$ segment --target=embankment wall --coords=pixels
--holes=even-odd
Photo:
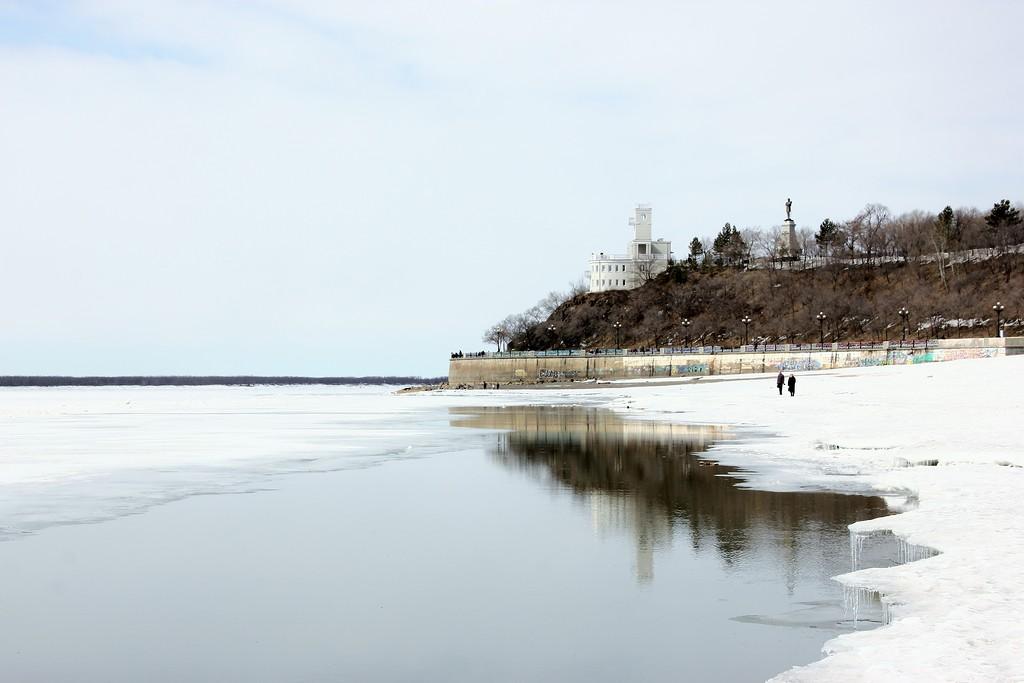
[[[751,373],[807,371],[825,369],[934,362],[973,358],[988,358],[1006,355],[1024,354],[1024,337],[941,340],[930,341],[927,348],[908,349],[886,344],[860,349],[846,349],[835,343],[831,349],[755,352],[726,351],[721,353],[639,354],[615,354],[509,357],[491,356],[451,359],[449,371],[449,385],[479,385],[483,383],[530,383],[578,381],[588,379],[634,379],[656,377],[680,377]]]

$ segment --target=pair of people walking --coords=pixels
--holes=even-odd
[[[783,387],[788,385],[788,390],[791,396],[795,396],[796,382],[795,374],[791,374],[788,379],[788,383],[783,371],[780,371],[777,377],[777,386],[779,395],[783,395]]]

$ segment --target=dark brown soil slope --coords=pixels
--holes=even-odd
[[[690,343],[733,345],[741,342],[744,330],[741,318],[750,315],[749,342],[816,342],[819,338],[818,312],[825,312],[825,342],[900,339],[903,323],[897,312],[903,306],[909,309],[908,338],[994,335],[995,323],[993,304],[999,299],[1005,306],[1006,335],[1015,334],[1024,313],[1024,255],[1012,254],[945,267],[941,277],[937,265],[926,261],[857,265],[834,263],[814,268],[786,270],[776,269],[690,268],[680,263],[639,289],[578,295],[556,308],[549,318],[514,338],[511,349],[606,348],[616,346],[615,321],[621,322],[621,347],[683,346],[685,334],[681,321],[688,317]]]

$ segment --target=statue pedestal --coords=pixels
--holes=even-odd
[[[787,246],[790,256],[795,256],[800,253],[799,245],[796,233],[796,222],[788,217],[783,223],[783,243]]]

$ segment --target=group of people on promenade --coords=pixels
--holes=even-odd
[[[451,353],[451,359],[463,358],[484,357],[487,353],[483,351],[472,353],[463,353],[460,349],[459,351]]]
[[[795,374],[790,374],[787,382],[784,372],[780,370],[780,371],[776,379],[777,386],[780,397],[783,393],[784,387],[788,385],[788,390],[791,396],[795,396],[796,382]]]

